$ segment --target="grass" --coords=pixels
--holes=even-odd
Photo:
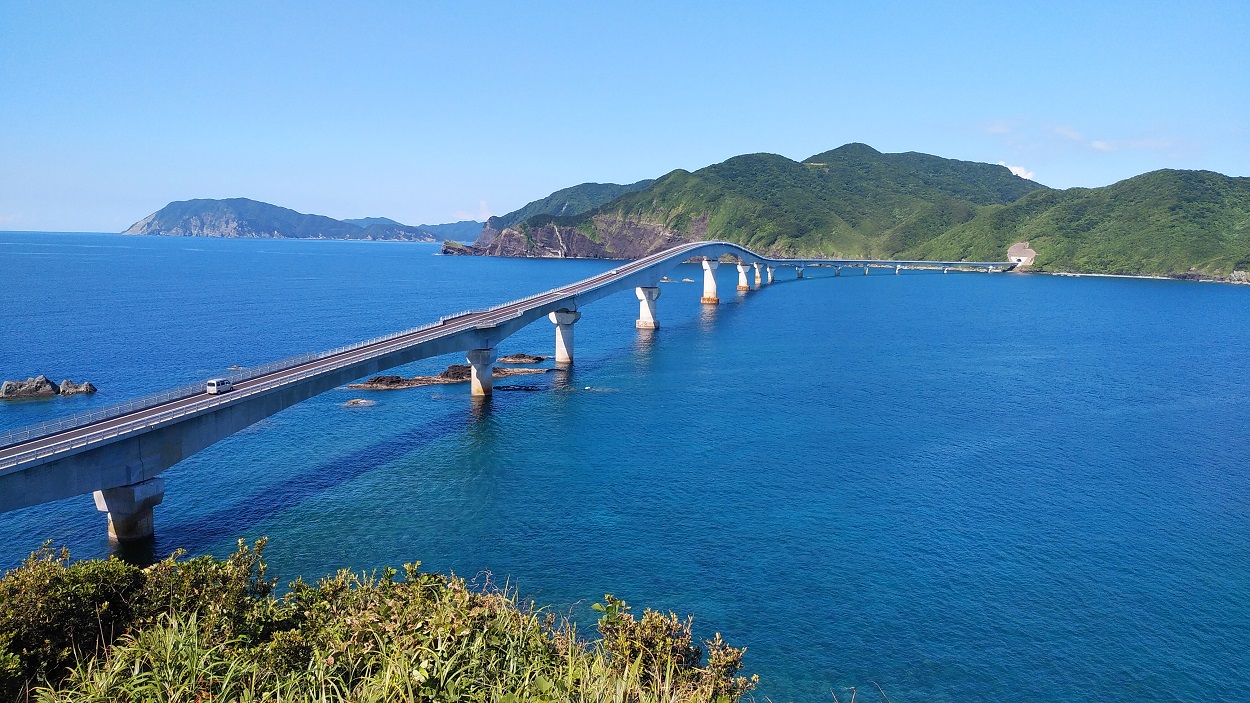
[[[601,701],[674,703],[739,700],[753,689],[757,679],[740,676],[743,652],[716,637],[699,645],[693,638],[691,619],[647,609],[637,618],[626,603],[609,595],[598,605],[598,639],[583,639],[571,622],[519,600],[513,590],[471,587],[460,578],[420,572],[416,564],[369,574],[341,571],[314,584],[297,581],[280,597],[264,574],[263,540],[225,559],[172,557],[143,570],[112,559],[70,563],[67,553],[41,549],[0,581],[0,692],[18,701],[157,701],[199,703],[206,701],[489,701],[494,702]]]

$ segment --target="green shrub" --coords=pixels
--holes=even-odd
[[[625,602],[609,596],[599,605],[601,641],[582,642],[571,624],[518,601],[514,592],[470,588],[463,579],[420,572],[416,564],[406,566],[402,581],[393,568],[372,575],[341,571],[312,585],[298,579],[282,597],[273,596],[274,580],[266,580],[262,540],[222,560],[209,557],[182,559],[181,552],[143,570],[112,559],[70,563],[66,552],[55,553],[46,546],[0,580],[0,682],[8,699],[51,701],[396,701],[601,701],[640,702],[734,701],[753,688],[756,680],[739,677],[743,650],[728,647],[719,637],[707,642],[707,665],[691,634],[691,620],[648,610],[636,621]]]
[[[57,681],[79,657],[97,655],[125,631],[134,617],[134,601],[142,580],[142,572],[115,559],[86,561],[70,564],[67,550],[54,551],[46,544],[0,580],[0,646],[4,647],[0,660],[0,692],[9,700],[19,698],[27,682],[35,680]]]

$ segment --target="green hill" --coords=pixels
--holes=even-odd
[[[677,169],[636,192],[625,194],[579,216],[536,215],[477,242],[476,253],[503,255],[593,256],[631,258],[683,241],[711,238],[738,242],[760,251],[779,255],[820,254],[887,258],[972,219],[983,205],[1006,203],[1045,186],[1017,177],[1003,166],[951,160],[917,153],[883,154],[863,144],[850,144],[799,162],[773,154],[747,154],[692,172]]]
[[[366,218],[343,219],[342,222],[355,225],[361,228],[365,228],[376,225],[389,226],[393,226],[404,227],[401,223],[386,217],[364,217]]]
[[[585,183],[557,191],[546,197],[532,202],[517,210],[504,215],[489,218],[486,224],[488,228],[500,230],[510,227],[536,216],[548,215],[555,216],[576,216],[596,208],[624,194],[640,190],[651,184],[652,180],[648,179],[631,184],[623,185],[611,183]]]
[[[1100,188],[1037,192],[1005,206],[987,208],[971,220],[913,248],[909,254],[922,258],[953,258],[1000,257],[1007,246],[1016,241],[1028,241],[1037,254],[1033,270],[1123,274],[1228,276],[1232,271],[1250,271],[1250,178],[1234,178],[1207,171],[1159,170]]]
[[[435,234],[417,227],[405,226],[387,218],[367,218],[343,221],[319,215],[305,214],[286,208],[244,198],[225,199],[197,199],[173,202],[128,228],[123,234],[170,236],[193,236],[239,238],[357,239],[399,241],[435,241]]]
[[[921,154],[882,154],[863,144],[851,144],[810,158],[801,163],[773,154],[743,155],[691,173],[676,170],[643,191],[623,197],[601,208],[596,214],[641,221],[656,221],[683,233],[705,220],[708,237],[740,242],[752,248],[779,253],[840,253],[856,256],[888,256],[973,218],[977,205],[1008,202],[1044,186],[1013,176],[1005,167],[952,160]]]
[[[692,172],[675,170],[635,192],[628,192],[579,215],[535,214],[488,233],[472,247],[448,248],[447,253],[516,256],[638,257],[687,241],[724,238],[767,254],[946,260],[1006,260],[1008,246],[1027,241],[1037,253],[1034,270],[1227,278],[1235,271],[1250,271],[1250,180],[1201,171],[1156,171],[1101,188],[1054,190],[1014,175],[1003,166],[947,159],[913,152],[885,155],[864,144],[849,144],[798,162],[773,154],[747,154]]]

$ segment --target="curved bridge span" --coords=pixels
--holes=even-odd
[[[238,373],[232,393],[207,394],[201,384],[113,408],[0,435],[0,513],[91,492],[99,510],[108,513],[110,539],[123,541],[150,537],[153,532],[153,507],[161,502],[165,490],[159,474],[185,458],[246,427],[313,396],[386,369],[453,352],[465,352],[472,367],[471,384],[474,396],[489,396],[492,391],[491,367],[497,343],[544,316],[555,324],[556,364],[564,366],[573,362],[573,328],[583,306],[613,294],[634,288],[640,303],[639,328],[656,328],[657,282],[684,261],[701,257],[704,270],[703,303],[719,303],[715,273],[721,257],[734,257],[739,275],[737,290],[749,290],[772,282],[776,267],[794,267],[801,279],[805,267],[862,268],[865,275],[872,268],[917,268],[995,271],[1013,268],[1010,262],[944,262],[832,259],[771,259],[729,242],[698,242],[681,245],[622,265],[601,274],[539,294],[483,310],[454,314],[427,326],[320,354],[314,354]]]

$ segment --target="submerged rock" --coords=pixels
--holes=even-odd
[[[24,381],[5,381],[0,387],[0,398],[22,398],[51,397],[59,394],[60,389],[55,385],[43,374],[36,377],[29,378]]]
[[[534,364],[546,361],[547,357],[518,353],[498,358],[496,363],[509,364]]]
[[[368,407],[376,405],[376,401],[359,398],[348,400],[344,405],[346,407]]]
[[[84,382],[80,384],[76,384],[72,381],[68,379],[62,381],[59,387],[59,395],[92,394],[98,390],[91,382]]]

